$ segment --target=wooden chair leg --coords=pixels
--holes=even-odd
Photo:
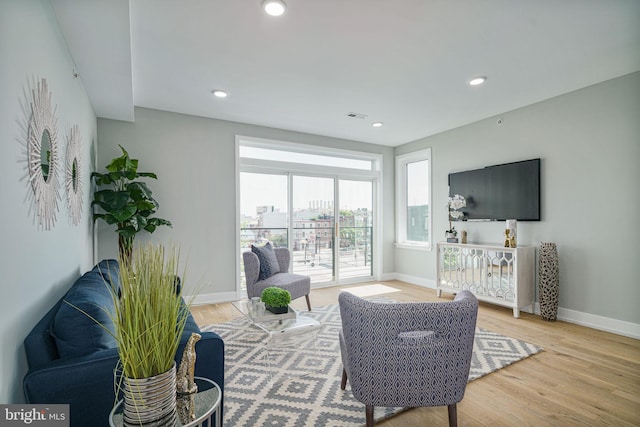
[[[373,415],[374,411],[374,406],[370,405],[366,405],[365,407],[366,419],[366,427],[373,427],[374,425],[374,419]]]
[[[451,404],[453,405],[448,405],[448,409],[449,425],[451,427],[457,427],[457,405],[455,404]]]
[[[306,300],[308,308],[308,311],[311,311],[312,310],[311,307],[309,296],[310,295],[305,295]]]
[[[347,376],[346,369],[343,368],[342,378],[341,382],[341,386],[340,386],[342,390],[345,390],[347,381]]]

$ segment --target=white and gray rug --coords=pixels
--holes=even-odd
[[[317,307],[305,314],[318,320],[324,326],[318,333],[315,347],[311,344],[313,339],[298,341],[294,348],[285,348],[281,351],[265,353],[264,343],[266,334],[254,327],[244,318],[225,323],[203,327],[202,331],[214,331],[220,334],[225,341],[224,426],[229,427],[258,427],[262,426],[291,427],[360,426],[364,424],[364,405],[353,398],[349,387],[344,391],[340,390],[342,368],[338,339],[341,323],[338,305]],[[541,351],[540,347],[493,332],[477,328],[469,381],[474,380]],[[378,420],[392,416],[404,408],[375,408],[374,417]]]

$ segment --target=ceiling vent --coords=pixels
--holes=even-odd
[[[358,113],[352,112],[348,113],[347,112],[346,116],[351,118],[355,118],[363,120],[368,116],[365,114]]]

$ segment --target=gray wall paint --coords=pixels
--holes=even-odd
[[[447,226],[446,198],[448,194],[447,177],[450,172],[483,167],[489,165],[540,157],[542,161],[542,222],[518,222],[518,243],[538,246],[541,241],[557,242],[560,266],[560,307],[571,310],[639,324],[640,312],[637,307],[640,296],[636,267],[638,258],[635,248],[640,238],[640,228],[634,218],[640,210],[640,73],[635,73],[590,87],[398,147],[395,154],[401,154],[428,147],[432,148],[433,178],[434,232],[437,240],[442,240]],[[429,253],[398,249],[396,253],[396,271],[407,275],[435,280],[435,250]],[[504,222],[489,223],[465,223],[471,241],[502,243]],[[504,118],[501,126],[495,125],[498,117]]]
[[[139,238],[166,243],[175,242],[180,246],[183,259],[188,257],[186,292],[195,289],[202,295],[223,292],[233,292],[236,288],[236,252],[235,136],[238,135],[317,145],[382,154],[384,166],[383,189],[385,200],[383,218],[385,222],[383,241],[383,273],[394,272],[393,235],[393,195],[393,148],[275,129],[141,108],[135,108],[136,122],[132,123],[103,119],[98,119],[99,169],[103,169],[111,159],[119,154],[118,144],[123,145],[132,157],[140,159],[140,169],[157,172],[159,180],[148,183],[160,205],[158,216],[171,220],[174,228],[161,227],[154,234],[142,233]],[[117,252],[115,230],[100,222],[98,258],[113,257]]]
[[[96,139],[96,118],[80,80],[72,77],[74,65],[60,31],[49,1],[15,1],[0,2],[0,107],[0,138],[2,146],[0,165],[3,177],[0,183],[2,242],[0,253],[2,276],[2,297],[0,301],[0,403],[24,402],[21,381],[27,370],[23,340],[34,325],[66,291],[79,275],[91,267],[93,255],[92,223],[89,212],[89,182],[91,159]],[[28,98],[34,81],[46,77],[54,103],[58,108],[58,127],[62,155],[66,150],[66,139],[72,125],[78,124],[83,141],[86,167],[82,172],[86,186],[82,220],[79,226],[72,226],[66,206],[65,192],[61,189],[56,225],[49,231],[39,229],[34,218],[26,167],[26,129]]]

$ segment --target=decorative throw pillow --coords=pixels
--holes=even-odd
[[[252,252],[258,256],[260,267],[259,280],[263,280],[269,278],[275,274],[280,272],[278,261],[272,246],[268,241],[264,246],[260,247],[252,245],[251,248]]]
[[[103,260],[91,270],[78,279],[66,295],[52,322],[50,333],[54,337],[60,357],[75,357],[92,353],[99,350],[117,347],[115,339],[104,328],[114,333],[114,327],[111,317],[114,309],[113,304],[113,298],[109,287],[113,288],[116,293],[119,289],[119,268],[117,260]]]

